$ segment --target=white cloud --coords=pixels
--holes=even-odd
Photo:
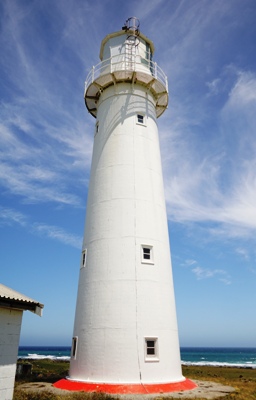
[[[197,222],[212,222],[219,225],[208,229],[211,234],[223,232],[224,236],[235,237],[250,235],[256,228],[256,215],[255,194],[256,186],[255,113],[256,79],[254,73],[238,70],[234,64],[229,63],[218,75],[211,73],[218,49],[213,49],[212,32],[218,37],[239,25],[239,21],[233,18],[235,10],[230,4],[219,1],[202,4],[198,2],[188,4],[182,1],[177,4],[161,0],[148,2],[132,3],[141,19],[142,32],[144,21],[150,31],[146,32],[156,43],[156,59],[163,63],[162,67],[169,76],[171,84],[170,112],[164,117],[160,133],[162,145],[166,196],[169,219],[180,223]],[[57,48],[52,49],[49,41],[44,40],[37,24],[37,13],[33,12],[33,4],[21,8],[18,3],[6,3],[3,35],[1,41],[7,50],[1,64],[12,85],[6,85],[6,89],[13,102],[2,104],[1,112],[2,120],[0,140],[3,151],[1,155],[1,183],[9,192],[23,196],[25,202],[52,201],[62,204],[80,205],[81,201],[73,186],[87,183],[92,147],[92,132],[93,120],[87,119],[82,98],[82,85],[86,74],[85,67],[90,68],[98,59],[98,49],[94,44],[101,41],[104,28],[98,29],[92,19],[84,21],[81,10],[88,10],[89,5],[85,3],[72,10],[72,19],[69,14],[72,7],[67,0],[39,10],[47,16],[53,6],[52,23],[58,27],[59,37]],[[221,91],[226,91],[226,104],[209,109],[209,92],[216,95]],[[108,24],[117,22],[107,21],[100,8],[96,15]],[[56,31],[49,27],[49,34],[56,35]],[[155,15],[155,9],[161,10],[161,14]],[[91,35],[82,35],[89,30]],[[31,31],[37,36],[31,38]],[[227,22],[223,27],[223,17]],[[210,118],[211,110],[214,117]]]
[[[1,117],[0,134],[0,183],[9,193],[21,195],[25,202],[45,202],[52,201],[63,204],[80,205],[79,191],[74,191],[75,184],[79,185],[83,182],[84,188],[88,182],[88,175],[90,164],[93,138],[92,131],[93,121],[86,122],[86,113],[82,98],[83,88],[84,72],[81,66],[81,53],[77,46],[67,46],[68,39],[59,40],[53,56],[50,41],[46,41],[46,36],[40,34],[41,25],[37,24],[38,13],[35,13],[34,5],[29,4],[21,8],[17,2],[4,5],[3,34],[0,39],[5,49],[2,60],[0,60],[2,71],[8,78],[4,87],[6,100],[1,103],[0,112]],[[68,2],[65,7],[59,7],[59,13],[52,13],[59,28],[65,30],[65,23],[75,26],[75,19],[66,18],[60,10],[67,10]],[[78,19],[76,22],[76,29],[72,31],[83,45],[89,41],[88,36],[82,38],[78,30]],[[42,14],[50,12],[48,7],[40,10]],[[49,27],[49,36],[57,33]],[[52,4],[53,9],[59,6]],[[80,14],[76,8],[75,13]],[[81,15],[79,21],[82,25]]]
[[[209,93],[210,95],[214,95],[218,94],[221,89],[221,79],[219,78],[217,78],[210,82],[207,82],[206,85],[207,85],[209,89]]]
[[[235,249],[236,253],[246,260],[249,260],[250,256],[249,255],[248,249],[239,247],[240,248],[237,248]]]
[[[209,141],[202,139],[203,121],[201,121],[198,127],[191,127],[192,131],[188,132],[187,127],[190,121],[189,116],[183,120],[183,125],[178,124],[163,127],[166,133],[162,137],[163,166],[165,178],[165,189],[169,219],[182,223],[193,222],[211,222],[219,225],[209,229],[209,233],[223,234],[230,237],[254,235],[256,228],[256,147],[255,136],[256,116],[255,111],[256,107],[256,76],[250,72],[239,72],[224,106],[218,112],[218,123],[214,135],[209,136]],[[185,127],[184,132],[182,132],[182,125]],[[205,132],[206,137],[209,132]]]
[[[255,75],[250,72],[238,71],[238,79],[235,85],[231,91],[229,101],[227,105],[228,107],[232,107],[237,108],[240,110],[244,107],[250,106],[251,107],[255,106],[256,102],[256,82]]]
[[[204,268],[200,266],[196,260],[192,259],[186,259],[181,265],[181,267],[185,267],[189,268],[196,277],[197,280],[211,279],[213,278],[227,285],[232,283],[231,282],[231,278],[229,274],[224,270],[222,269],[218,269]]]
[[[11,225],[14,223],[25,227],[27,224],[27,217],[20,212],[17,211],[9,208],[5,208],[0,206],[0,224],[4,224]]]
[[[191,259],[187,259],[187,261],[186,259],[183,265],[182,263],[182,266],[189,267],[193,265],[197,264],[196,260]]]
[[[14,194],[22,196],[24,198],[24,202],[28,203],[39,202],[56,202],[60,204],[69,204],[75,206],[81,206],[81,199],[77,196],[62,189],[59,184],[58,179],[54,180],[51,171],[46,171],[36,167],[24,165],[19,167],[1,164],[0,173],[0,180],[4,186]]]
[[[79,249],[81,249],[82,243],[82,237],[73,234],[66,231],[60,227],[37,222],[32,223],[26,215],[20,212],[13,209],[2,207],[0,205],[0,225],[7,225],[12,226],[13,224],[17,224],[21,226],[33,234],[44,236],[48,238],[52,239]]]
[[[61,228],[56,226],[49,225],[37,223],[33,225],[33,227],[34,231],[39,234],[58,241],[76,248],[81,249],[82,245],[82,237],[71,234],[67,232]]]
[[[221,282],[227,285],[232,283],[226,271],[220,269],[216,269],[212,270],[207,268],[203,268],[199,266],[196,267],[192,269],[192,271],[196,276],[197,280],[200,280],[212,278],[216,278]]]

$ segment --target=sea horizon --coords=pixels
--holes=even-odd
[[[181,360],[181,365],[214,366],[231,367],[256,369],[256,347],[198,347],[180,346]],[[18,359],[47,359],[69,361],[70,359],[71,346],[54,346],[49,345],[39,346],[26,346],[20,345],[18,353]]]

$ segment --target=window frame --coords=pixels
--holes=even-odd
[[[136,124],[144,126],[146,126],[146,118],[145,114],[141,113],[137,113],[136,116]],[[142,119],[142,121],[139,120]]]
[[[95,131],[94,136],[96,136],[99,131],[99,122],[98,120],[95,124]]]
[[[76,359],[77,354],[78,340],[78,336],[73,336],[72,339],[71,355],[71,359]]]
[[[144,344],[145,358],[145,362],[159,362],[159,352],[158,337],[150,337],[148,336],[144,338]],[[154,354],[150,354],[148,353],[148,349],[154,349]],[[154,342],[154,346],[153,347],[148,345],[148,342]]]
[[[81,265],[80,269],[85,268],[87,259],[87,249],[84,249],[82,252],[81,263]]]
[[[145,264],[149,264],[153,265],[154,264],[154,260],[153,247],[152,245],[148,245],[142,244],[141,247],[141,263]],[[144,249],[147,250],[149,250],[149,258],[145,258],[145,254],[148,254],[146,253],[145,253]]]

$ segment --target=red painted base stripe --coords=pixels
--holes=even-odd
[[[182,391],[191,390],[198,386],[192,381],[187,379],[181,382],[168,383],[160,384],[117,384],[89,383],[69,380],[67,379],[61,379],[52,385],[56,388],[72,391],[97,392],[102,392],[112,394],[138,394],[169,393],[178,391]]]

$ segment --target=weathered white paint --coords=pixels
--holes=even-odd
[[[108,383],[155,383],[178,382],[184,380],[181,370],[178,336],[167,221],[156,115],[157,100],[151,91],[151,86],[142,83],[152,79],[150,68],[144,62],[143,67],[147,75],[136,81],[133,76],[129,82],[121,81],[102,89],[93,115],[97,115],[91,171],[83,249],[86,253],[86,263],[81,256],[81,264],[74,330],[74,337],[78,337],[76,356],[71,358],[69,380]],[[123,54],[126,38],[124,31],[108,36],[103,42],[102,55],[108,57],[119,50]],[[159,355],[153,359],[145,355],[145,338],[157,338]],[[142,260],[142,245],[152,246],[153,262],[149,263]],[[142,47],[153,48],[152,43],[143,39],[139,50],[134,49],[136,58]],[[137,120],[137,114],[143,115],[145,123],[140,125]],[[119,68],[126,68],[121,62]]]
[[[19,341],[22,318],[23,311],[14,309],[0,308],[0,400],[12,400],[16,368]]]

